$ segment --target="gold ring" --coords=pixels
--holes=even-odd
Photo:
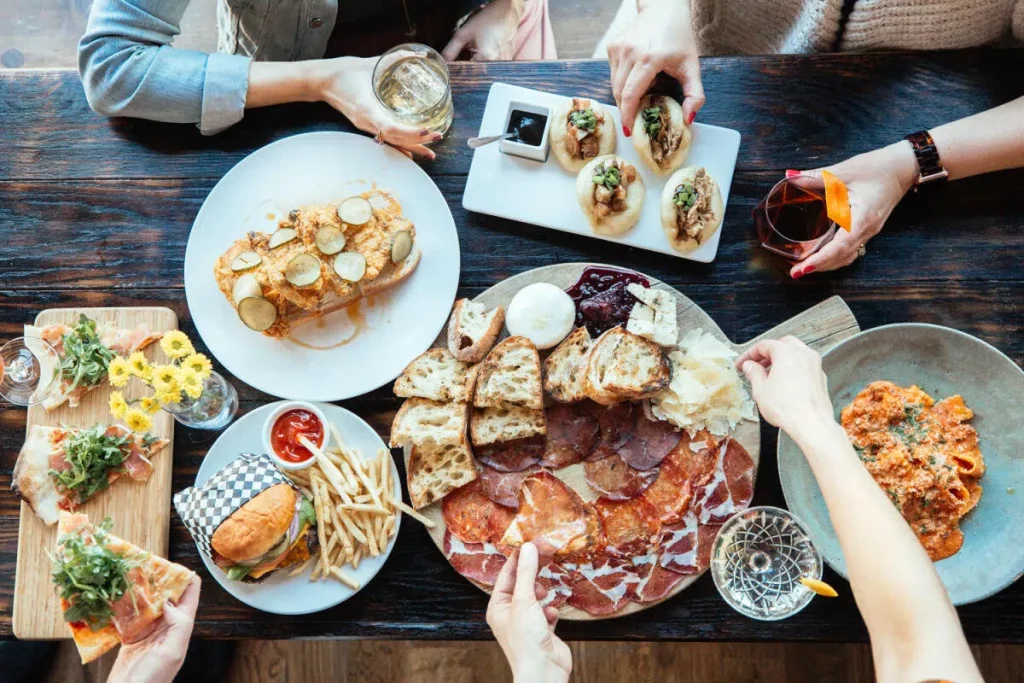
[[[859,258],[862,258],[866,256],[866,245],[862,244],[858,246],[857,250],[857,254]]]
[[[376,144],[380,145],[384,144],[383,140],[382,140],[380,131],[378,131],[374,137],[373,139]]]

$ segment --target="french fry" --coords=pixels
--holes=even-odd
[[[362,558],[362,547],[357,548],[353,558],[352,559],[352,563],[353,567],[357,569]]]
[[[331,511],[332,520],[338,534],[341,538],[342,544],[347,552],[351,552],[353,547],[349,535],[341,522],[336,508],[332,506]]]
[[[388,510],[381,506],[372,504],[356,503],[340,503],[335,507],[339,510],[345,510],[362,512],[366,513],[370,513],[374,515],[387,515],[391,514]]]
[[[325,510],[328,506],[324,500],[327,487],[324,483],[319,486],[314,484],[314,505],[318,521],[317,527],[318,531],[318,539],[323,550],[320,555],[322,568],[326,573],[327,567],[326,549],[328,548],[326,535],[327,531],[326,527],[330,524],[330,520],[329,513]]]
[[[320,470],[326,477],[333,487],[340,492],[342,490],[348,490],[349,486],[344,481],[341,473],[338,469],[327,457],[319,447],[303,435],[300,434],[298,439],[301,444],[313,453],[319,466]]]
[[[361,586],[359,582],[353,579],[336,567],[330,567],[330,574],[354,591],[358,591]]]
[[[347,529],[350,534],[361,544],[365,545],[367,541],[366,537],[350,517],[349,513],[345,512],[343,513],[339,513],[339,517],[342,523]]]
[[[390,499],[394,506],[406,514],[415,519],[429,529],[435,528],[436,524],[400,500],[392,496]]]

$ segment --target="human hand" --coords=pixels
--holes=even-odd
[[[395,147],[410,157],[414,154],[433,159],[437,155],[424,144],[438,141],[442,138],[441,134],[399,123],[376,98],[372,83],[373,70],[377,60],[373,58],[340,57],[335,59],[321,60],[313,66],[316,70],[314,90],[318,99],[327,103],[347,117],[354,126],[379,138],[379,140]],[[389,58],[398,59],[403,58],[402,52],[395,52]]]
[[[736,361],[736,366],[744,373],[751,384],[753,398],[766,421],[782,429],[795,438],[797,432],[816,423],[834,421],[833,410],[828,391],[827,378],[823,371],[820,355],[795,337],[788,336],[778,340],[766,340],[758,343],[742,354]]]
[[[192,632],[201,589],[201,580],[195,575],[176,605],[169,601],[165,602],[163,619],[138,640],[122,645],[106,683],[133,683],[139,681],[150,683],[171,683],[182,666]]]
[[[511,60],[515,53],[518,26],[523,12],[523,0],[493,0],[473,15],[457,30],[441,53],[446,61],[455,61],[464,50],[469,50],[473,61]]]
[[[638,15],[631,25],[607,47],[613,94],[619,108],[625,136],[629,136],[641,100],[659,72],[663,72],[676,79],[682,86],[684,97],[682,104],[684,121],[689,125],[705,102],[696,43],[693,33],[689,0],[637,0]]]
[[[526,543],[507,560],[498,577],[487,609],[486,620],[508,660],[516,683],[562,682],[568,680],[572,665],[570,652],[566,644],[553,633],[559,616],[555,607],[542,607],[539,602],[546,593],[535,584],[539,561],[537,549],[532,543]]]
[[[840,227],[831,241],[810,257],[790,268],[791,277],[798,278],[816,271],[834,270],[850,264],[860,256],[860,248],[880,232],[892,211],[913,185],[917,175],[917,164],[908,142],[900,143],[859,155],[827,168],[846,184],[849,194],[852,222],[851,232]],[[802,172],[802,174],[820,178],[822,169]]]

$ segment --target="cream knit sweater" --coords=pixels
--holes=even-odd
[[[929,50],[962,48],[992,43],[1011,36],[1024,41],[1024,0],[857,0],[850,15],[839,46],[842,51],[881,49],[912,49]],[[796,53],[834,50],[838,36],[843,0],[691,0],[694,28],[701,55]],[[607,41],[625,29],[636,15],[636,0],[625,0],[595,53],[595,57],[605,57]]]

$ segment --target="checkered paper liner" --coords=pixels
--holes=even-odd
[[[174,507],[200,548],[208,557],[213,558],[211,539],[220,524],[238,509],[260,493],[273,486],[283,483],[291,485],[291,481],[277,468],[268,455],[242,454],[215,474],[204,485],[184,489],[173,496]]]

